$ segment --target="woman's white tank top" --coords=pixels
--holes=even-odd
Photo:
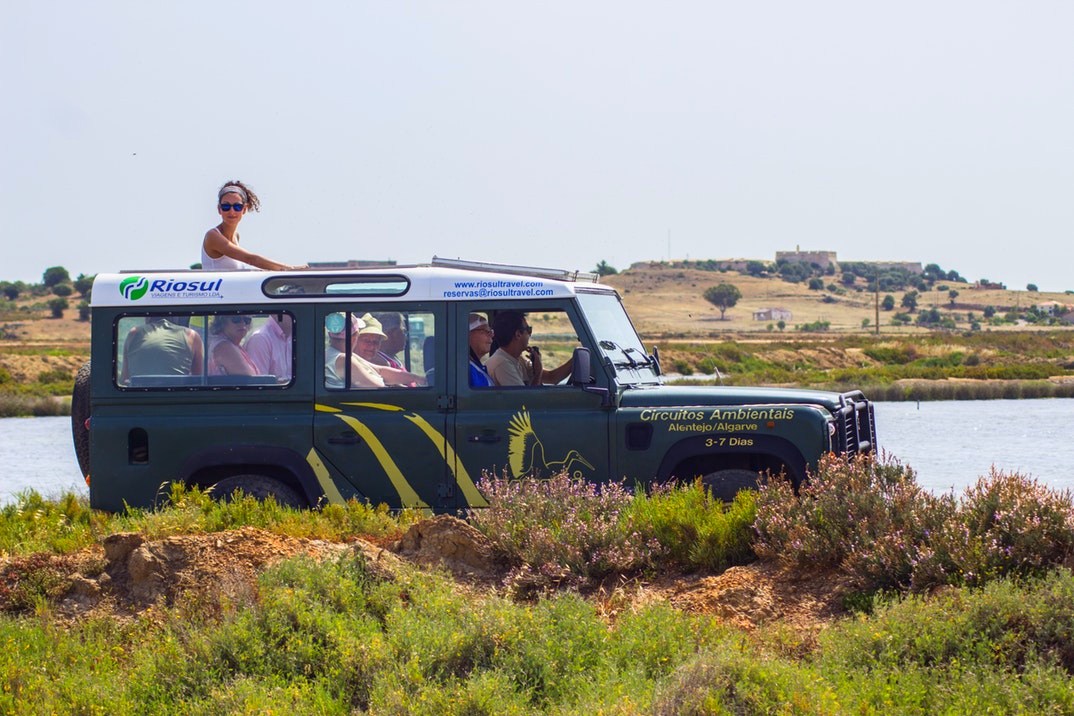
[[[214,259],[205,252],[204,240],[201,249],[201,258],[202,270],[248,270],[252,268],[251,266],[226,255]]]

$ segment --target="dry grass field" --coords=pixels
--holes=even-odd
[[[760,278],[732,271],[716,272],[676,268],[655,263],[646,269],[631,269],[603,278],[601,282],[617,287],[640,333],[647,338],[727,339],[729,334],[753,333],[755,338],[768,331],[774,321],[754,321],[753,312],[767,307],[791,310],[792,318],[786,321],[786,332],[792,332],[796,326],[821,321],[830,322],[830,332],[874,333],[876,323],[875,296],[865,291],[849,290],[843,295],[809,289],[805,283],[790,283],[777,278]],[[1050,293],[1009,290],[980,290],[970,284],[946,281],[941,284],[947,288],[919,294],[918,309],[928,309],[934,306],[945,312],[975,313],[979,320],[985,307],[991,305],[999,311],[1030,306],[1051,301],[1074,307],[1074,296],[1063,293]],[[726,320],[721,320],[719,310],[701,297],[705,289],[721,283],[731,283],[740,289],[742,296],[737,305],[726,311]],[[889,323],[894,312],[880,310],[880,333],[889,335],[918,333],[927,330],[911,326],[894,326]],[[1026,326],[1010,325],[991,330],[1027,330]],[[952,306],[947,290],[957,290],[959,294]],[[904,292],[900,291],[892,294],[898,306]],[[836,281],[838,277],[827,277],[826,284]],[[866,329],[862,325],[865,318],[870,322]]]

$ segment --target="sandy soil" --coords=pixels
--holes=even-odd
[[[504,594],[509,566],[497,560],[486,538],[463,521],[446,515],[417,523],[399,542],[383,546],[361,539],[341,543],[285,537],[252,527],[214,534],[189,534],[148,541],[134,533],[110,535],[98,547],[68,556],[37,556],[0,560],[0,610],[17,610],[3,595],[9,594],[31,565],[38,567],[45,562],[65,583],[54,603],[56,616],[71,623],[93,616],[126,620],[140,615],[150,617],[160,605],[205,605],[219,610],[221,603],[237,607],[257,600],[256,576],[268,566],[295,555],[307,555],[321,561],[360,552],[378,575],[391,580],[406,563],[415,567],[447,570],[456,580],[459,589],[479,600],[483,595]],[[833,574],[794,576],[769,565],[759,563],[727,570],[721,574],[667,574],[592,588],[586,592],[611,622],[622,611],[661,601],[688,612],[708,615],[749,632],[765,624],[782,623],[795,631],[803,644],[813,643],[817,634],[842,614],[841,599],[849,587]]]

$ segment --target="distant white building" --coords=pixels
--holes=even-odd
[[[792,311],[782,308],[773,307],[771,308],[763,308],[753,312],[753,319],[756,321],[777,321],[781,320],[788,321],[792,319]]]
[[[1061,304],[1055,301],[1048,301],[1040,303],[1035,306],[1039,313],[1050,316],[1060,315],[1065,312],[1065,307]]]

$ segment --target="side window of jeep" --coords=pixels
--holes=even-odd
[[[332,312],[325,316],[323,329],[325,362],[323,374],[324,386],[330,390],[359,390],[385,388],[420,388],[435,385],[433,350],[436,328],[433,314],[424,312],[357,310]]]
[[[285,312],[271,313],[227,313],[159,314],[121,317],[116,321],[114,346],[115,384],[122,389],[237,388],[287,387],[293,380],[293,316]]]
[[[535,373],[539,365],[541,372],[540,385],[549,386],[565,383],[570,378],[572,353],[581,343],[579,332],[566,310],[525,311],[489,308],[478,313],[487,317],[492,331],[492,345],[488,356],[478,356],[489,376],[494,388],[537,387]],[[475,350],[472,343],[471,350],[475,353],[484,347],[479,344]]]

